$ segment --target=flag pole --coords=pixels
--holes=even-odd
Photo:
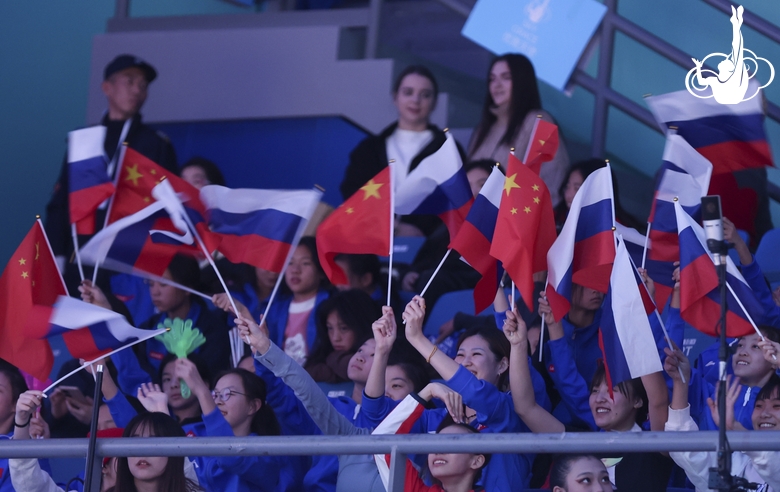
[[[48,236],[39,215],[36,215],[36,221],[41,229],[44,238],[51,258],[55,258]],[[59,273],[59,279],[64,292],[67,294],[68,290],[61,272],[60,273],[58,268],[57,270]]]
[[[91,366],[96,362],[102,359],[107,358],[125,349],[140,343],[146,341],[169,330],[166,329],[161,329],[159,330],[155,330],[149,335],[112,351],[91,361],[85,363],[54,382],[42,391],[44,395],[66,379],[75,374],[86,367]]]
[[[545,322],[545,318],[543,315],[542,317],[540,329],[539,349],[539,362],[542,362],[543,357],[542,352]],[[542,295],[545,295],[546,299],[546,290],[549,283],[549,272],[545,282],[545,287]]]
[[[423,298],[427,290],[431,284],[433,280],[438,273],[441,268],[448,257],[452,250],[453,249],[448,249],[440,262],[425,285],[420,294]]]
[[[648,225],[645,238],[644,245],[642,260],[642,264],[641,265],[642,269],[645,269],[647,251],[650,231],[651,231],[652,224],[653,223],[648,221]]]
[[[737,303],[740,307],[746,316],[748,320],[762,341],[766,340],[765,339],[764,335],[761,333],[756,324],[748,312],[739,298],[734,291],[729,282],[726,283],[729,291],[735,299]],[[773,360],[777,361],[777,357],[772,353]]]
[[[114,184],[115,190],[108,204],[105,218],[103,228],[107,227],[110,215],[112,209],[121,172],[124,166],[124,159],[126,151],[128,145],[126,141],[123,141],[119,149],[120,154],[118,157],[116,172],[114,178]],[[97,263],[93,268],[93,285],[95,284],[99,267]],[[125,130],[123,128],[123,134],[126,134]]]
[[[71,223],[71,234],[74,248],[74,252],[81,281],[83,281],[85,277],[79,252],[79,248],[77,236],[76,223]]]
[[[390,307],[391,301],[391,289],[393,273],[393,263],[394,241],[394,224],[395,214],[394,212],[395,208],[393,171],[394,167],[392,164],[396,161],[390,160],[387,165],[391,167],[389,179],[390,189],[390,211],[389,252],[388,275],[388,280],[386,301],[386,305]]]
[[[104,375],[104,368],[102,364],[98,364],[95,376],[95,387],[92,412],[92,419],[90,425],[90,433],[88,443],[88,449],[86,459],[86,467],[85,474],[84,491],[90,492],[95,488],[95,484],[100,481],[102,471],[99,463],[95,464],[95,458],[98,418],[99,408],[102,402],[101,393],[101,388]]]
[[[523,160],[523,164],[526,165],[527,161],[532,145],[539,123],[543,117],[542,114],[537,114],[529,139]],[[512,149],[513,154],[515,149]]]

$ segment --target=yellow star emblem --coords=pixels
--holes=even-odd
[[[148,197],[144,197],[143,200],[145,203],[149,203],[150,202],[150,198],[147,196]]]
[[[510,211],[512,215],[514,215],[518,213],[518,209],[516,208],[512,208]]]
[[[532,187],[533,191],[539,191],[540,189],[539,185],[535,184]]]
[[[34,260],[38,260],[40,255],[39,249],[40,243],[38,242],[35,243],[36,254]]]
[[[24,265],[26,264],[26,260],[25,258],[21,258],[18,260],[19,264],[20,265]]]
[[[531,212],[531,211],[530,207],[526,207],[528,206],[524,207],[524,212],[527,214]]]
[[[545,145],[545,140],[543,140],[539,139],[539,144],[543,146]]]
[[[348,214],[352,214],[354,211],[355,210],[351,207],[347,208],[345,212]]]
[[[138,186],[138,180],[144,176],[138,171],[138,165],[137,163],[127,168],[127,174],[124,181],[132,181],[134,186]]]
[[[29,276],[28,272],[27,271],[23,271],[21,275],[23,279],[24,278],[28,278]]]
[[[374,197],[380,199],[381,197],[378,191],[384,184],[382,183],[375,183],[373,179],[370,179],[364,186],[360,188],[364,193],[363,201],[369,199],[367,198]]]
[[[504,192],[505,190],[507,196],[509,196],[510,192],[513,188],[520,188],[520,186],[514,181],[517,175],[516,173],[506,178],[504,185]]]
[[[150,174],[155,175],[156,175],[156,170],[152,169],[150,170]]]
[[[540,198],[538,197],[534,197],[533,200],[535,204],[539,204],[540,202]]]

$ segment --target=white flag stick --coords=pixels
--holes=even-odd
[[[81,282],[85,277],[79,252],[79,248],[77,236],[76,224],[72,222],[71,227],[71,231],[72,239],[74,247],[74,251]]]
[[[756,324],[748,312],[739,298],[734,291],[730,284],[727,281],[727,287],[748,319],[748,320],[758,335],[763,342],[765,338],[758,328]],[[777,357],[773,354],[772,355],[774,360],[777,361]]]
[[[538,347],[539,353],[539,362],[542,362],[543,358],[542,351],[543,346],[543,342],[545,323],[545,318],[543,315],[540,327],[540,331],[539,348]],[[547,286],[549,281],[549,273],[545,282],[545,287],[542,295],[545,295]]]
[[[420,294],[421,297],[424,297],[424,295],[441,268],[448,257],[452,249],[448,249],[444,256],[434,271],[431,276],[422,290]]]
[[[166,329],[161,329],[159,330],[155,330],[149,335],[112,351],[105,355],[84,364],[60,378],[42,391],[44,394],[48,392],[63,381],[86,367],[91,366],[96,362],[102,359],[107,358],[125,349],[145,341],[166,332]]]
[[[390,194],[390,226],[389,237],[390,239],[388,271],[388,280],[386,301],[386,305],[390,307],[391,299],[391,289],[393,274],[394,239],[395,202],[394,194],[395,196],[393,173],[394,169],[392,165],[394,161],[390,161],[387,166],[391,167],[389,176]]]
[[[642,269],[645,269],[646,257],[648,248],[648,244],[649,236],[651,230],[652,224],[651,222],[648,222],[648,225],[644,243],[644,246],[641,265]]]
[[[523,164],[527,164],[527,160],[531,149],[534,138],[535,138],[537,129],[542,116],[541,114],[538,114],[534,122],[534,125],[532,129],[523,160]]]

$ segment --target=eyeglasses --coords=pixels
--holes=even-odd
[[[211,393],[213,399],[217,404],[220,400],[223,402],[227,402],[232,395],[236,394],[246,396],[244,393],[239,392],[226,388],[218,392],[214,389]]]

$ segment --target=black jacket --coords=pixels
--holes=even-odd
[[[55,256],[64,256],[69,259],[73,252],[73,245],[71,237],[69,214],[69,197],[68,166],[66,154],[57,183],[55,185],[53,194],[47,206],[45,228]],[[126,140],[128,146],[173,173],[178,173],[178,166],[174,149],[167,137],[142,123],[140,113],[133,118]],[[124,122],[109,121],[106,115],[101,122],[107,129],[104,147],[109,158],[113,157],[119,143],[119,139]],[[105,210],[98,210],[96,217],[96,230],[101,229],[105,218]],[[80,245],[90,238],[82,235],[79,239]]]
[[[350,155],[350,162],[346,169],[340,188],[342,196],[345,200],[355,193],[367,182],[388,165],[388,159],[386,149],[386,140],[397,128],[399,123],[395,122],[383,130],[380,134],[367,137],[357,145]],[[436,126],[431,124],[427,128],[433,132],[433,139],[412,160],[409,167],[409,172],[415,169],[423,159],[434,153],[442,146],[446,139],[445,133]],[[405,216],[403,221],[417,226],[428,236],[441,222],[437,217],[429,216]],[[466,161],[466,156],[459,144],[458,149],[464,164]]]

